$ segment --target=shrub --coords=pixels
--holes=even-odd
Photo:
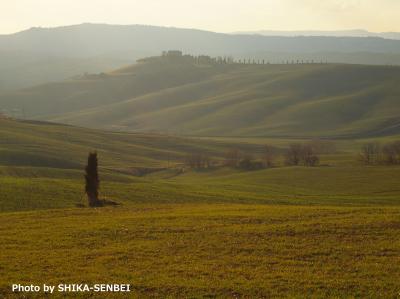
[[[251,156],[246,156],[240,160],[237,167],[240,169],[245,170],[258,170],[263,168],[263,163],[259,161],[255,161]]]

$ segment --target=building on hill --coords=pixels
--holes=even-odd
[[[183,55],[182,51],[176,50],[171,50],[167,51],[163,51],[162,56],[165,57],[182,57]]]

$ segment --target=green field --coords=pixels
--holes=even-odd
[[[287,167],[278,159],[274,168],[251,171],[239,170],[219,165],[207,170],[194,170],[183,167],[184,156],[192,152],[206,152],[217,162],[221,162],[226,151],[236,147],[260,159],[263,145],[269,144],[282,151],[293,139],[257,138],[186,138],[153,134],[114,133],[46,123],[0,120],[0,297],[19,298],[24,294],[11,294],[11,283],[31,284],[84,283],[131,283],[134,291],[126,298],[398,298],[400,284],[398,280],[400,248],[400,166],[366,166],[357,161],[357,152],[361,144],[370,140],[330,140],[336,144],[335,152],[321,155],[321,165],[317,167]],[[95,148],[99,152],[101,187],[101,197],[117,202],[118,206],[91,209],[80,205],[85,204],[83,170],[87,153]],[[74,294],[67,297],[92,297],[92,294]],[[382,142],[397,139],[391,136],[377,139]]]
[[[5,296],[10,294],[8,286],[10,282],[55,284],[69,282],[97,283],[102,282],[124,282],[132,283],[134,291],[128,298],[156,297],[161,298],[287,298],[397,298],[399,290],[399,224],[400,209],[396,207],[338,207],[266,205],[212,204],[151,204],[147,203],[121,208],[87,209],[72,209],[0,214],[1,229],[0,262],[2,271],[0,292]]]

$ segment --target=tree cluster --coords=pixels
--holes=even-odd
[[[260,157],[260,160],[256,160],[252,155],[244,153],[236,149],[231,150],[226,153],[224,165],[241,169],[250,170],[255,170],[257,169],[274,167],[277,163],[277,161],[283,150],[281,150],[269,145],[265,145],[262,150]],[[320,161],[319,156],[320,150],[322,147],[322,143],[313,141],[306,143],[296,143],[290,144],[288,148],[283,152],[285,165],[292,166],[296,166],[300,165],[305,166],[318,166]],[[323,148],[326,152],[333,150],[334,146],[330,144],[324,144]]]
[[[246,155],[240,159],[238,163],[237,168],[244,170],[249,170],[247,171],[254,170],[264,169],[264,164],[260,161],[255,160],[253,156],[249,155]]]
[[[301,165],[306,166],[310,166],[310,167],[319,165],[320,160],[314,147],[312,143],[294,143],[290,144],[285,154],[285,164],[291,166],[296,166]]]
[[[388,165],[400,165],[400,141],[395,141],[385,144],[382,146],[378,143],[374,142],[363,144],[360,151],[359,156],[359,160],[363,163],[367,165],[387,164]]]
[[[281,163],[283,154],[284,164],[288,166],[307,166],[309,167],[318,166],[320,162],[319,155],[321,153],[332,153],[335,149],[335,145],[328,142],[315,140],[305,143],[296,143],[290,144],[288,148],[284,150],[268,145],[264,145],[262,149],[258,150],[256,156],[244,150],[235,149],[235,148],[228,150],[224,155],[224,159],[222,163],[213,162],[208,154],[200,153],[193,153],[187,156],[185,160],[185,165],[190,168],[195,169],[205,169],[210,168],[214,165],[218,164],[223,166],[245,170],[256,170],[273,167]]]
[[[224,165],[230,167],[236,168],[244,170],[253,170],[262,169],[264,166],[262,162],[256,160],[252,155],[243,153],[243,152],[237,149],[233,149],[226,152],[225,157]]]
[[[185,164],[189,167],[193,169],[197,169],[198,170],[203,169],[207,169],[211,167],[211,160],[209,156],[205,154],[201,153],[193,153],[189,155],[186,158]]]
[[[396,141],[386,144],[382,149],[382,153],[384,161],[387,164],[395,165],[396,164],[400,164],[400,141]]]

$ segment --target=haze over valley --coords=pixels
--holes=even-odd
[[[400,40],[386,39],[375,37],[331,36],[269,36],[238,34],[225,34],[199,30],[137,25],[87,24],[50,28],[33,28],[17,33],[0,35],[0,90],[12,90],[52,81],[56,81],[87,73],[102,72],[134,63],[138,59],[159,54],[163,51],[176,49],[192,55],[231,56],[237,59],[264,59],[272,63],[280,63],[293,60],[326,61],[333,63],[368,64],[377,65],[400,65]]]

